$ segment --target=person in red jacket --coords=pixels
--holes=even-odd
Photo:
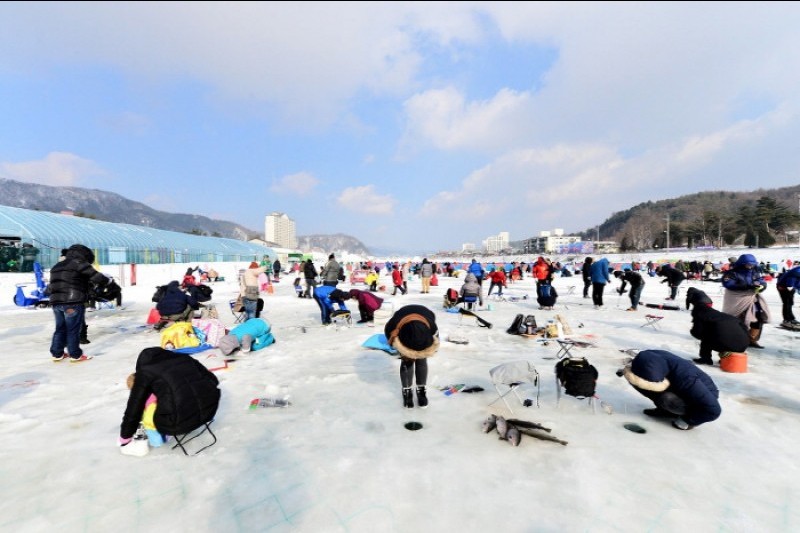
[[[374,314],[376,310],[380,308],[384,300],[368,291],[364,291],[356,289],[350,289],[348,295],[348,299],[352,299],[357,300],[361,319],[356,323],[365,323],[374,321]]]
[[[491,295],[494,287],[497,286],[498,288],[498,296],[502,296],[503,290],[507,285],[507,278],[505,272],[502,268],[498,268],[491,272],[489,276],[490,282],[490,286],[488,292],[487,297]]]
[[[404,285],[403,276],[402,272],[397,264],[393,265],[392,277],[394,288],[392,295],[396,295],[397,291],[400,290],[401,294],[406,295],[406,289]]]

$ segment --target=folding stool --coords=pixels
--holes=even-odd
[[[512,414],[513,410],[506,400],[506,396],[513,393],[519,401],[521,405],[524,405],[524,400],[518,393],[517,389],[527,383],[535,386],[537,390],[536,405],[539,406],[539,395],[540,389],[538,372],[530,362],[522,360],[503,364],[494,367],[489,371],[492,382],[499,397],[488,404],[490,406],[501,399]],[[505,392],[501,391],[501,387],[505,387],[509,388]]]
[[[214,420],[207,422],[197,428],[198,429],[203,428],[201,431],[190,437],[188,437],[192,432],[187,433],[181,436],[173,435],[176,441],[176,444],[172,446],[172,450],[179,446],[185,455],[189,455],[184,445],[198,437],[207,431],[208,431],[213,439],[211,443],[201,448],[192,455],[197,455],[202,451],[214,445],[217,441],[215,434],[211,431],[210,424]]]
[[[665,317],[661,316],[650,314],[644,316],[646,321],[641,327],[651,326],[654,330],[658,331],[660,329],[659,322],[661,320]]]

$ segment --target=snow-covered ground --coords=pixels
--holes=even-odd
[[[628,349],[664,348],[688,359],[697,355],[698,342],[689,335],[690,319],[682,300],[688,285],[704,289],[720,309],[723,299],[719,283],[684,282],[676,311],[641,308],[637,313],[625,312],[629,298],[613,293],[617,280],[605,292],[606,309],[597,310],[583,297],[580,277],[559,278],[554,282],[561,296],[554,311],[538,310],[531,278],[508,285],[506,296],[530,296],[526,301],[489,301],[479,313],[495,327],[479,328],[474,320],[443,311],[442,296],[448,287],[460,287],[462,280],[443,277],[430,294],[420,294],[420,281],[410,280],[408,296],[386,296],[386,307],[420,302],[436,312],[443,344],[430,363],[429,409],[402,408],[398,358],[360,345],[381,327],[322,328],[316,303],[296,297],[288,275],[265,300],[264,318],[272,325],[277,344],[242,357],[217,372],[223,396],[213,428],[220,442],[195,457],[161,446],[142,458],[121,455],[115,443],[128,393],[125,382],[141,349],[159,344],[159,333],[145,327],[154,283],[124,288],[124,309],[94,311],[88,315],[90,343],[83,348],[95,358],[83,364],[52,363],[48,351],[54,321],[50,309],[21,309],[12,304],[13,277],[0,280],[3,295],[0,305],[5,350],[0,381],[0,531],[244,531],[372,532],[511,531],[800,531],[798,355],[795,348],[799,334],[779,329],[780,301],[773,282],[766,293],[774,318],[761,337],[765,349],[749,351],[749,373],[725,373],[717,366],[706,369],[721,390],[722,418],[683,433],[666,422],[646,418],[641,411],[653,405],[615,374]],[[614,412],[592,411],[587,402],[563,396],[558,407],[553,369],[559,346],[505,333],[517,313],[534,314],[540,326],[560,313],[572,328],[573,338],[591,341],[596,346],[572,351],[587,356],[600,372],[598,395]],[[529,359],[541,374],[540,388],[522,389],[527,398],[539,397],[540,408],[515,405],[511,415],[496,398],[488,371],[499,363]],[[538,422],[568,446],[524,436],[519,448],[481,431],[481,423],[492,413]],[[238,288],[230,281],[213,284],[213,300],[224,322],[234,323],[228,304]],[[289,390],[291,408],[247,410],[252,398],[274,395]],[[668,289],[656,278],[648,278],[641,301],[662,304]],[[445,395],[433,387],[459,383],[484,387],[483,393]],[[772,262],[800,256],[797,249],[754,251],[757,258]],[[218,349],[193,355],[211,368],[224,364]],[[648,312],[664,316],[659,331],[643,326]],[[648,430],[640,435],[622,428],[631,421]],[[717,261],[742,252],[702,253]],[[411,420],[423,424],[421,431],[409,431],[403,426]],[[446,341],[450,335],[468,338],[467,346]]]

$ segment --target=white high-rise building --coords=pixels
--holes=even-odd
[[[488,237],[484,243],[485,248],[487,252],[492,253],[497,253],[501,252],[509,247],[509,232],[501,232],[497,235]]]
[[[297,247],[296,233],[295,226],[295,222],[284,213],[273,212],[267,215],[265,219],[265,240],[276,244],[282,247],[293,249]]]

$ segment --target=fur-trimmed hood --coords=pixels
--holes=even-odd
[[[669,388],[671,382],[666,378],[670,371],[669,365],[666,359],[661,355],[660,350],[643,350],[624,369],[623,374],[627,381],[633,386],[644,390],[656,392],[663,392]]]

